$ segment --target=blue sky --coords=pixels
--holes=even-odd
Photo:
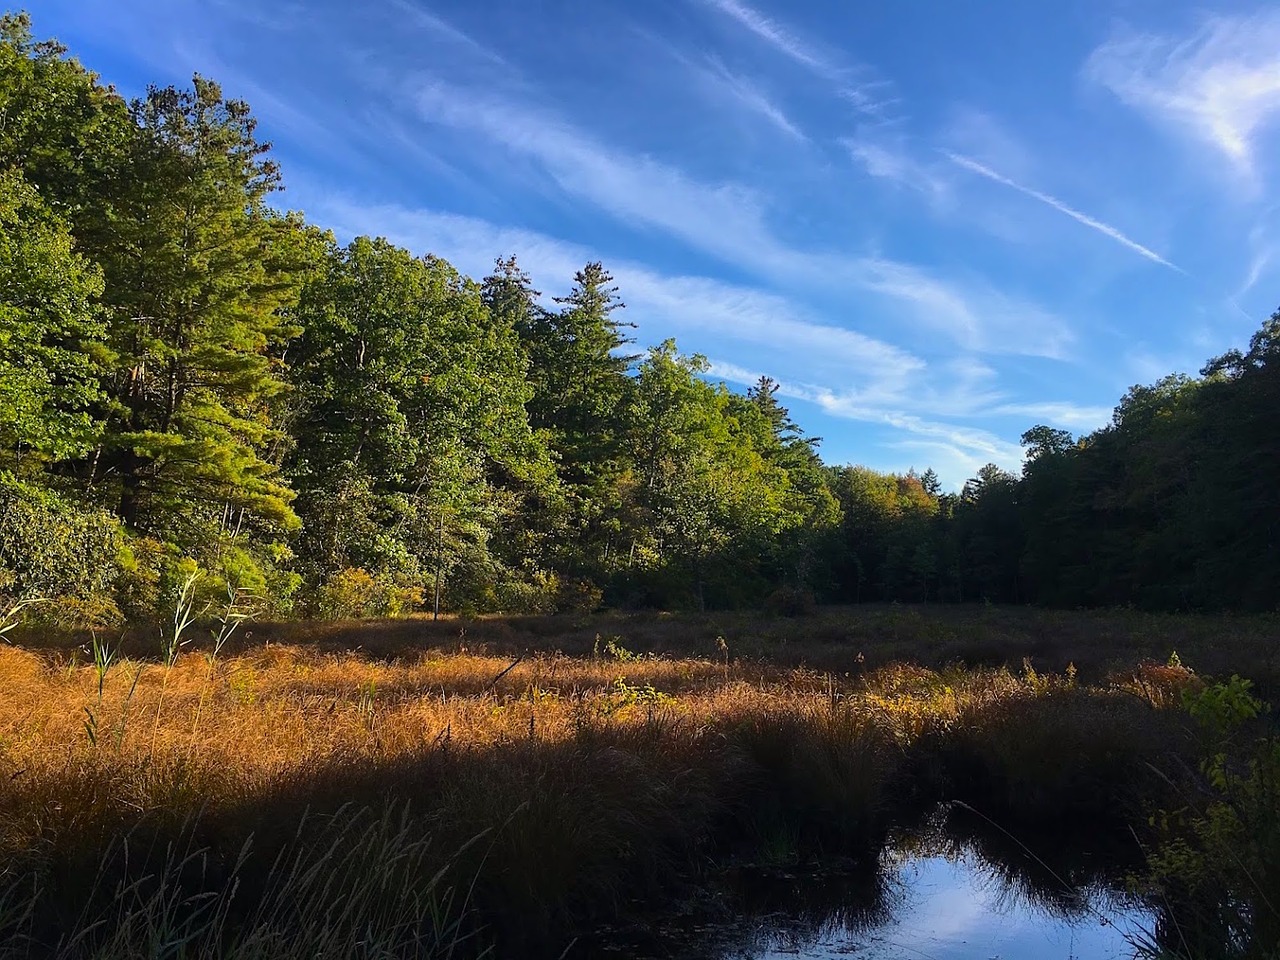
[[[287,190],[278,200],[345,238],[367,232],[443,257],[479,278],[499,255],[515,253],[547,295],[563,292],[581,263],[600,258],[618,279],[641,345],[675,336],[683,350],[707,355],[717,377],[741,386],[765,372],[782,383],[798,422],[822,438],[825,459],[895,470],[931,465],[954,487],[989,460],[1016,470],[1021,431],[1041,421],[1082,433],[1105,423],[1122,391],[1243,344],[1280,299],[1280,7],[1148,0],[1054,4],[1009,0],[857,4],[842,0],[599,0],[595,3],[439,0],[33,0],[34,32],[63,39],[84,62],[128,95],[201,72],[252,104],[284,170]]]

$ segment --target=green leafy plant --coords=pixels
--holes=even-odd
[[[1252,693],[1252,682],[1234,675],[1230,679],[1183,693],[1183,702],[1201,734],[1204,753],[1201,763],[1202,789],[1183,809],[1162,812],[1155,820],[1166,838],[1150,858],[1151,881],[1166,903],[1171,903],[1179,941],[1170,949],[1187,960],[1215,957],[1270,960],[1280,939],[1280,736],[1258,727],[1269,707]]]

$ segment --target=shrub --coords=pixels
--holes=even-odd
[[[504,574],[496,578],[491,588],[476,606],[488,612],[492,611],[519,614],[550,614],[556,611],[556,599],[560,584],[559,578],[554,572],[538,570],[522,576],[517,571],[500,571]]]
[[[373,604],[377,589],[376,581],[370,573],[361,568],[344,568],[331,575],[317,592],[317,605],[319,616],[330,619],[355,619],[365,616]]]
[[[238,545],[223,548],[210,566],[213,574],[210,585],[214,600],[220,600],[231,588],[253,599],[256,607],[260,612],[285,615],[292,611],[295,595],[302,581],[301,575],[282,567],[293,556],[286,546],[271,544],[264,550],[254,550]]]
[[[419,587],[401,584],[385,574],[376,576],[361,568],[343,568],[331,576],[318,590],[316,601],[317,611],[321,617],[328,619],[356,619],[368,617],[392,617],[401,616],[411,612],[423,603],[423,590]]]
[[[20,598],[37,596],[70,601],[65,612],[112,620],[119,616],[112,592],[123,570],[124,540],[119,523],[104,512],[85,509],[3,473],[0,477],[0,593]]]
[[[557,612],[589,613],[599,609],[603,599],[603,590],[592,581],[585,579],[569,579],[559,581],[555,594],[555,608]]]
[[[816,606],[815,598],[812,591],[797,587],[784,585],[776,589],[766,598],[765,605],[768,612],[774,615],[792,617],[807,615],[813,612]]]
[[[1157,819],[1165,831],[1164,844],[1151,856],[1152,881],[1162,901],[1171,905],[1179,926],[1176,956],[1273,957],[1280,942],[1280,736],[1257,729],[1268,707],[1252,695],[1250,682],[1234,676],[1229,680],[1186,692],[1183,705],[1199,727],[1204,751],[1200,797],[1182,809],[1166,812]]]

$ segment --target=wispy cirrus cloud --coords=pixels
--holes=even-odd
[[[1270,270],[1275,262],[1280,249],[1280,245],[1265,241],[1265,235],[1261,229],[1256,228],[1249,234],[1252,247],[1247,273],[1241,285],[1232,295],[1233,301],[1248,294]]]
[[[475,39],[448,21],[434,13],[420,0],[383,0],[392,8],[407,17],[410,23],[439,37],[466,49],[471,53],[496,65],[508,66],[507,61],[500,55]]]
[[[852,159],[862,167],[869,176],[896,184],[919,192],[932,201],[942,200],[949,192],[951,183],[932,165],[921,162],[908,149],[900,135],[891,138],[865,134],[844,138],[839,141],[848,151]]]
[[[786,56],[817,74],[831,80],[841,80],[842,71],[807,43],[797,37],[781,24],[748,5],[737,0],[706,0],[715,8],[735,20],[748,30]]]
[[[1252,16],[1209,18],[1195,34],[1182,38],[1160,34],[1138,33],[1110,40],[1094,51],[1085,65],[1085,76],[1111,90],[1122,102],[1160,121],[1180,126],[1227,157],[1237,171],[1247,179],[1254,179],[1259,135],[1280,116],[1280,10],[1272,8]]]
[[[586,199],[629,225],[659,229],[701,251],[762,276],[797,284],[815,284],[848,292],[863,291],[890,299],[916,322],[942,333],[971,349],[1062,358],[1073,338],[1064,321],[1034,304],[999,291],[978,278],[944,278],[916,265],[880,257],[798,249],[782,241],[765,220],[766,202],[757,191],[732,182],[714,184],[693,179],[679,169],[644,155],[635,155],[611,148],[564,120],[527,103],[517,103],[432,80],[418,85],[413,98],[423,119],[480,134],[538,162],[564,192]]]
[[[858,73],[867,74],[867,68],[855,70],[841,64],[832,56],[808,41],[802,39],[786,26],[740,0],[704,0],[708,4],[733,20],[780,53],[820,78],[833,84],[836,93],[861,112],[872,115],[881,115],[889,107],[898,102],[891,94],[892,84],[884,79],[864,76],[861,81],[856,79]]]
[[[807,141],[807,137],[776,103],[753,81],[729,70],[719,58],[709,56],[706,67],[693,67],[697,73],[747,111],[761,117],[786,135],[799,141]]]
[[[1046,401],[1042,402],[1000,404],[989,411],[994,414],[1031,418],[1076,431],[1090,431],[1102,427],[1112,419],[1113,407],[1094,405],[1083,405],[1065,401]]]
[[[399,91],[401,101],[406,96],[421,120],[476,134],[535,161],[565,193],[583,198],[625,223],[658,229],[730,263],[786,272],[798,269],[803,259],[775,239],[764,223],[764,202],[758,192],[735,182],[709,183],[691,178],[678,168],[646,154],[628,152],[606,144],[528,95],[527,82],[484,87],[442,80],[437,74],[396,76],[388,72],[377,79],[379,87]],[[733,74],[720,61],[708,58],[705,65],[695,63],[670,44],[637,29],[687,68],[696,69],[745,109],[753,111],[790,136],[803,140],[805,136],[778,107],[748,79]],[[501,59],[460,30],[421,7],[421,0],[384,0],[414,16],[424,27],[485,56]]]
[[[1020,445],[1004,440],[990,431],[929,418],[898,410],[868,406],[855,396],[835,390],[798,388],[792,395],[815,403],[829,415],[890,427],[907,435],[904,439],[889,443],[894,446],[931,450],[942,454],[939,470],[945,483],[958,486],[967,476],[986,463],[994,463],[1006,469],[1017,469],[1023,459],[1023,451]]]
[[[629,224],[660,229],[695,247],[732,262],[776,269],[795,269],[800,258],[772,236],[763,221],[763,202],[755,191],[734,183],[710,184],[694,180],[678,169],[647,156],[631,154],[607,146],[563,119],[526,102],[516,103],[489,94],[434,81],[420,83],[412,96],[421,116],[428,121],[478,134],[537,161],[563,191],[582,198]]]
[[[934,458],[932,462],[947,485],[958,487],[982,465],[992,462],[1007,469],[1017,469],[1024,457],[1020,445],[1005,441],[989,431],[947,422],[901,409],[901,405],[916,402],[919,398],[901,398],[898,406],[877,403],[859,391],[841,390],[773,376],[782,397],[814,404],[830,415],[844,419],[893,428],[904,435],[902,439],[890,442],[888,446],[929,452]],[[763,372],[720,360],[711,360],[709,374],[738,385],[749,386],[757,382]]]
[[[941,333],[970,350],[988,353],[1020,354],[1066,360],[1076,337],[1062,318],[1023,298],[1005,293],[977,278],[944,280],[917,266],[883,258],[863,257],[846,265],[862,288],[913,306],[917,321]]]
[[[1151,249],[1131,239],[1118,229],[1072,207],[1056,197],[1017,182],[967,156],[944,150],[943,154],[955,164],[974,173],[1033,198],[1116,242],[1151,261],[1179,272],[1185,272]]]
[[[663,37],[637,28],[634,32],[652,44],[654,48],[681,65],[715,101],[730,104],[742,111],[764,120],[773,127],[798,142],[808,142],[808,137],[769,93],[764,90],[758,81],[730,69],[719,56],[713,54],[701,55],[689,55],[678,45]]]

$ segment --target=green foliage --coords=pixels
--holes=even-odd
[[[30,455],[42,460],[63,459],[82,454],[92,445],[98,426],[89,409],[99,397],[99,371],[107,356],[103,342],[105,330],[95,301],[103,289],[99,270],[79,255],[65,222],[53,214],[31,185],[16,170],[0,170],[0,457],[17,467]]]
[[[530,360],[530,374],[535,388],[529,400],[530,420],[535,428],[548,430],[565,475],[573,482],[584,483],[618,458],[623,437],[617,413],[625,408],[631,384],[626,371],[634,358],[617,352],[631,341],[621,333],[626,325],[612,315],[623,306],[611,277],[599,262],[592,262],[575,275],[573,288],[568,295],[554,300],[562,309],[535,313],[531,328],[520,328]]]
[[[597,633],[592,651],[596,658],[603,656],[621,663],[632,663],[644,659],[642,655],[635,653],[624,646],[622,642],[623,638],[618,636],[602,637]],[[604,643],[602,647],[601,643],[602,639]]]
[[[1198,691],[1184,690],[1183,703],[1186,710],[1216,739],[1223,739],[1246,722],[1256,719],[1266,706],[1251,694],[1252,682],[1235,675],[1227,681],[1217,683]]]
[[[52,494],[15,479],[12,475],[0,473],[0,595],[21,599],[35,597],[86,602],[96,600],[103,602],[103,613],[110,619],[111,596],[125,565],[125,541],[119,524],[105,512],[81,509]]]
[[[529,396],[522,353],[512,328],[493,322],[478,287],[437,258],[418,258],[386,242],[360,238],[344,249],[333,248],[304,290],[296,315],[303,329],[291,370],[301,404],[294,421],[295,446],[287,470],[300,495],[299,508],[305,521],[299,556],[318,579],[350,565],[427,584],[460,580],[482,593],[502,578],[503,558],[495,555],[491,540],[529,491],[545,488],[553,479],[546,451],[530,430],[523,405]]]
[[[1166,838],[1150,858],[1152,884],[1180,918],[1178,952],[1189,957],[1270,958],[1280,938],[1280,737],[1258,729],[1258,721],[1270,708],[1252,695],[1250,682],[1234,675],[1230,680],[1206,686],[1197,692],[1184,691],[1184,706],[1204,733],[1204,795],[1183,809],[1162,814],[1159,820]]]
[[[830,561],[838,593],[849,600],[891,599],[896,600],[959,599],[954,564],[948,562],[948,548],[955,536],[945,525],[951,518],[952,502],[929,493],[921,479],[912,472],[902,476],[882,474],[857,466],[830,471],[830,482],[843,514],[841,526],[836,532]]]
[[[344,568],[331,575],[319,589],[316,602],[316,613],[324,619],[356,619],[368,617],[395,617],[411,612],[423,602],[423,591],[417,587],[397,583],[386,576],[375,576],[360,568]]]
[[[197,76],[191,90],[153,89],[132,107],[133,132],[106,201],[111,230],[96,252],[104,269],[111,345],[117,359],[106,385],[111,402],[102,453],[93,474],[115,492],[120,518],[131,529],[164,535],[187,547],[197,547],[231,516],[278,529],[297,525],[289,504],[292,495],[263,454],[279,437],[270,416],[284,385],[272,354],[292,332],[281,312],[295,294],[300,265],[291,262],[298,223],[266,208],[266,197],[278,185],[278,171],[254,136],[255,122],[243,101],[224,100],[217,84]]]
[[[744,398],[701,379],[707,368],[705,357],[680,357],[672,340],[650,351],[637,370],[631,448],[634,457],[620,530],[627,539],[627,564],[618,578],[632,589],[645,589],[647,601],[673,605],[722,606],[760,605],[771,581],[783,580],[803,589],[813,571],[814,540],[838,517],[838,507],[822,481],[822,473],[812,449],[774,398],[771,383]]]
[[[624,677],[617,677],[609,694],[598,702],[597,709],[602,716],[610,716],[632,707],[644,707],[651,711],[676,704],[676,698],[654,688],[653,684],[636,685],[627,683]]]
[[[29,16],[21,14],[0,14],[0,156],[38,190],[47,204],[60,216],[68,218],[77,237],[99,218],[103,191],[129,133],[128,108],[123,100],[67,54],[66,48],[54,40],[36,41],[32,36]]]

